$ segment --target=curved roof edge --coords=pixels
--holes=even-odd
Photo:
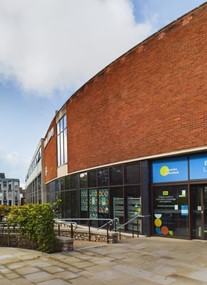
[[[187,17],[185,16],[189,16],[192,14],[196,11],[197,13],[202,7],[206,6],[207,9],[207,2],[204,2],[204,3],[196,7],[178,18],[162,28],[134,46],[126,52],[107,65],[92,77],[87,81],[70,96],[63,105],[57,112],[56,110],[55,118],[58,112],[59,113],[66,104],[71,100],[83,89],[88,85],[93,82],[95,78],[99,76],[103,73],[110,67],[112,66],[119,61],[124,57],[128,55],[140,46],[144,45],[145,44],[163,32],[175,28],[175,24],[177,24],[179,23]]]

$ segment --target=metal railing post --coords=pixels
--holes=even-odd
[[[137,237],[139,237],[139,218],[137,218]]]
[[[88,224],[89,230],[89,241],[91,241],[91,228],[90,230],[91,225],[91,221],[90,219]]]
[[[7,224],[7,228],[8,242],[8,246],[10,246],[10,228],[9,224]]]
[[[119,229],[119,240],[121,240],[121,229]]]
[[[74,235],[73,224],[74,223],[71,223],[71,237],[72,239]]]
[[[107,243],[109,243],[109,223],[107,223]]]
[[[150,237],[151,232],[151,228],[150,219],[148,216],[147,218],[148,232],[147,237]]]
[[[119,219],[115,217],[114,219],[104,218],[68,218],[58,219],[54,219],[55,225],[56,228],[57,226],[57,235],[60,236],[62,231],[61,225],[70,225],[70,236],[73,238],[75,234],[75,231],[77,227],[77,223],[73,221],[79,221],[79,222],[83,221],[87,221],[88,229],[88,240],[91,241],[92,232],[91,231],[92,221],[107,221],[100,227],[96,229],[99,230],[105,227],[105,230],[107,230],[107,243],[109,243],[110,235],[109,231],[111,231],[115,229],[115,232],[120,232],[119,233],[119,238],[121,241],[121,230],[119,231],[120,227],[118,227],[119,223]],[[127,223],[131,222],[131,220],[128,222]],[[121,228],[123,226],[122,224]]]

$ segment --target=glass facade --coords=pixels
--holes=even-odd
[[[123,224],[134,217],[135,215],[142,213],[142,208],[140,172],[140,163],[123,164],[84,172],[67,176],[59,179],[47,185],[47,194],[49,201],[54,201],[58,198],[62,198],[62,203],[60,213],[60,217],[65,218],[74,217],[99,219],[112,218],[116,217],[119,218],[119,223]],[[106,222],[100,221],[93,221],[93,226],[100,226]],[[125,230],[130,230],[133,229],[126,225]],[[139,228],[139,232],[142,232],[142,227],[140,223]]]
[[[188,185],[166,185],[164,186],[153,187],[154,202],[153,204],[154,214],[153,216],[154,232],[159,235],[170,236],[183,237],[188,238],[190,234],[189,227],[189,212]]]
[[[94,219],[101,219],[118,217],[120,226],[124,224],[138,214],[150,217],[150,219],[146,219],[138,220],[136,225],[128,224],[123,228],[127,231],[135,230],[140,233],[150,235],[155,235],[163,237],[207,239],[207,153],[162,159],[154,161],[143,161],[134,163],[122,164],[83,172],[67,176],[54,181],[47,185],[47,191],[48,201],[55,201],[58,197],[63,200],[60,212],[60,216],[64,218],[76,217],[77,218],[94,218],[92,226],[100,226],[104,223]]]
[[[77,183],[77,175],[73,175],[69,176],[63,177],[46,185],[47,202],[48,201],[49,201],[53,203],[58,200],[56,199],[61,199],[62,201],[61,206],[58,213],[59,217],[64,218],[70,218],[68,217],[74,218],[78,217],[79,207],[78,208]]]
[[[27,187],[26,195],[26,199],[27,203],[42,203],[42,195],[41,178],[42,180],[41,174],[35,178]]]
[[[153,208],[153,215],[152,222],[153,234],[163,236],[193,239],[207,239],[207,168],[207,153],[201,153],[197,154],[192,154],[187,156],[168,158],[155,161],[152,162],[152,176]]]
[[[123,167],[121,166],[115,166],[113,167],[112,167],[108,170],[110,170],[110,185],[122,185],[123,183]],[[135,174],[138,175],[138,174],[139,173]]]

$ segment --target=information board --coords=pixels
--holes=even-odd
[[[187,157],[183,157],[181,158],[173,158],[164,160],[154,161],[152,164],[153,179],[153,183],[157,183],[170,182],[184,181],[188,180],[188,168]]]

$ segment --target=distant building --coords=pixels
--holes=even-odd
[[[45,140],[41,139],[35,152],[30,164],[25,180],[25,186],[27,190],[25,194],[25,197],[26,203],[40,203],[45,202],[45,190],[44,178],[42,174],[43,166],[43,155],[44,141]]]
[[[25,197],[26,192],[25,189],[24,189],[20,187],[20,195],[21,205],[24,205],[25,203],[26,195]]]
[[[20,193],[20,183],[19,179],[11,178],[6,178],[4,173],[0,173],[0,204],[9,205],[19,205],[21,204]]]

